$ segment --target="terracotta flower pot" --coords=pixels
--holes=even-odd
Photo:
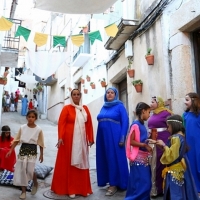
[[[86,78],[88,83],[89,81],[90,83],[90,79],[91,79],[88,75]]]
[[[142,92],[142,88],[143,84],[137,84],[139,85],[134,85],[135,89],[137,93],[141,93]]]
[[[134,69],[131,69],[127,70],[127,72],[130,78],[133,78],[135,74],[135,70]]]
[[[85,82],[85,80],[83,79],[81,79],[81,84],[84,84]]]
[[[96,88],[94,83],[93,85],[92,83],[91,88],[94,89]]]
[[[146,55],[145,57],[147,61],[148,65],[153,65],[154,63],[154,55]]]
[[[0,79],[0,84],[2,85],[6,85],[7,84],[7,80],[5,80],[1,78]]]
[[[88,93],[88,89],[84,89],[84,94],[87,94]]]
[[[101,81],[101,85],[102,87],[106,87],[106,82],[105,81]]]

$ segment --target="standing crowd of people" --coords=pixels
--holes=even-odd
[[[138,102],[135,111],[136,118],[129,127],[129,121],[127,112],[123,104],[119,99],[118,94],[118,89],[111,87],[106,90],[104,97],[104,103],[97,117],[98,123],[96,139],[96,155],[97,181],[98,187],[106,187],[105,196],[112,196],[118,191],[126,191],[125,200],[148,200],[162,195],[164,200],[195,200],[199,199],[200,189],[200,164],[198,161],[200,141],[198,137],[200,117],[200,99],[197,93],[188,93],[185,97],[185,101],[186,109],[182,116],[175,114],[164,105],[164,100],[160,97],[152,97],[150,106],[144,102]],[[70,99],[70,104],[63,107],[58,122],[58,142],[56,146],[58,150],[52,182],[51,189],[55,194],[62,195],[67,195],[72,199],[80,195],[86,197],[93,193],[91,185],[89,169],[89,149],[94,143],[94,138],[92,120],[88,107],[82,104],[81,93],[78,89],[72,89]],[[14,171],[14,184],[22,187],[22,192],[19,199],[26,199],[26,193],[25,187],[30,179],[34,180],[33,196],[37,191],[38,184],[34,170],[37,152],[37,144],[40,148],[40,152],[39,161],[43,162],[43,150],[44,144],[43,133],[40,127],[35,124],[37,117],[37,112],[33,108],[35,104],[30,101],[29,111],[26,111],[28,102],[26,94],[22,101],[22,108],[24,106],[23,114],[26,115],[27,124],[21,126],[15,139],[11,137],[10,130],[7,126],[2,127],[2,132],[0,140],[0,152],[5,151],[0,158],[0,164],[10,163],[8,167],[0,165],[0,168],[8,168]],[[14,149],[19,142],[21,145],[19,155],[14,169],[15,158]],[[7,141],[7,147],[1,145]],[[4,159],[10,159],[9,162],[5,162]],[[127,160],[129,160],[129,168]]]

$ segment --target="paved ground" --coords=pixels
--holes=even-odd
[[[45,144],[46,147],[44,151],[44,160],[43,164],[54,167],[56,155],[57,150],[55,146],[57,142],[57,125],[52,123],[47,120],[38,119],[37,124],[42,127],[44,132]],[[93,194],[86,198],[80,197],[77,199],[81,200],[85,199],[86,200],[100,200],[104,199],[115,200],[120,200],[124,199],[125,192],[117,192],[114,196],[110,197],[105,197],[105,189],[97,186],[96,176],[95,153],[95,144],[90,150],[90,167],[91,181],[93,190]],[[2,113],[2,121],[1,126],[5,125],[9,125],[11,129],[13,137],[16,134],[21,124],[27,123],[25,117],[21,116],[19,112],[11,112],[7,113]],[[29,193],[27,193],[27,198],[25,199],[32,200],[45,200],[49,199],[42,195],[50,189],[52,177],[52,173],[44,180],[39,180],[39,188],[37,193],[34,197]],[[4,186],[0,186],[0,200],[19,200],[20,190],[13,187]],[[19,147],[16,147],[16,152],[18,152]],[[160,200],[163,198],[158,198],[155,200]]]

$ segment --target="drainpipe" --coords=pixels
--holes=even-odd
[[[10,18],[14,18],[14,14],[15,14],[16,7],[18,4],[18,0],[13,0],[12,3],[10,13]]]

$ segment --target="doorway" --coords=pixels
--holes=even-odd
[[[193,33],[193,37],[194,53],[195,66],[196,82],[196,87],[198,95],[200,95],[200,29],[194,32]]]
[[[128,113],[128,102],[127,87],[127,78],[124,79],[120,82],[118,83],[119,95],[119,100],[121,100],[124,104],[125,107]]]

